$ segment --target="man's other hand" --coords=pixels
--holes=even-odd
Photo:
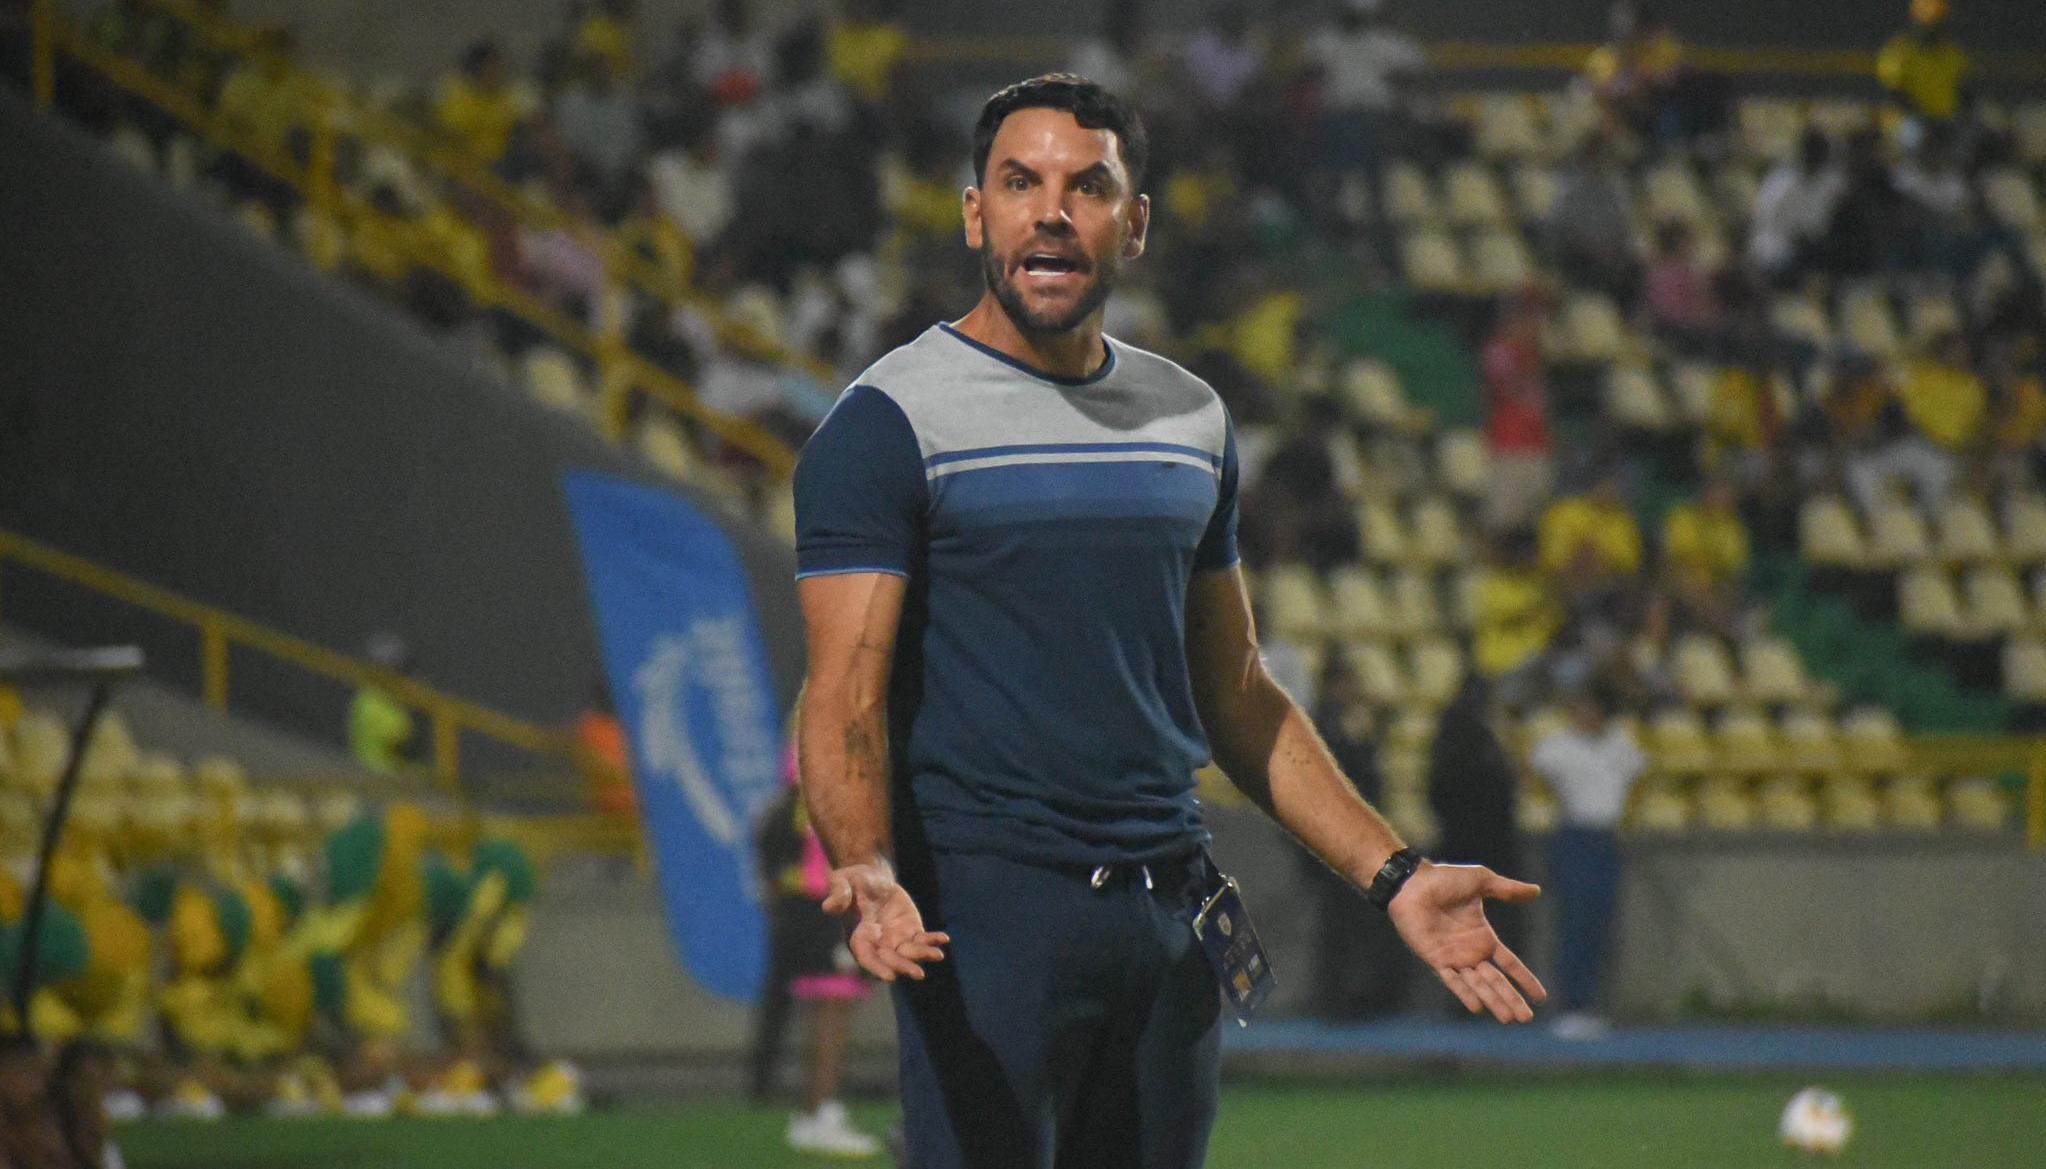
[[[925,976],[923,964],[944,960],[942,946],[950,942],[947,934],[925,930],[918,908],[884,863],[860,863],[833,869],[822,908],[830,914],[852,913],[858,918],[849,938],[849,948],[861,967],[883,982],[892,982],[900,975],[921,981]]]

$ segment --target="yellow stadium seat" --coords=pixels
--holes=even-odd
[[[1817,566],[1859,569],[1869,562],[1869,553],[1853,510],[1843,497],[1822,494],[1809,499],[1801,506],[1799,521],[1801,550],[1806,561]]]
[[[1843,139],[1858,131],[1869,128],[1873,124],[1874,112],[1868,103],[1851,99],[1834,99],[1812,101],[1807,110],[1807,118],[1811,127],[1824,131],[1828,136],[1837,140]]]
[[[1513,733],[1522,744],[1525,751],[1531,751],[1543,741],[1569,728],[1570,724],[1568,717],[1560,707],[1545,705],[1528,712]]]
[[[2008,167],[1987,172],[1980,180],[1983,196],[1991,211],[2005,226],[2021,233],[2031,233],[2042,226],[2037,194],[2030,180],[2023,172]]]
[[[1989,777],[1971,776],[1953,779],[1947,786],[1947,803],[1950,823],[1959,828],[1986,833],[2002,832],[2008,828],[2012,817],[2013,800]]]
[[[1862,288],[1843,295],[1841,309],[1842,322],[1848,342],[1863,353],[1885,359],[1893,358],[1903,350],[1895,313],[1887,297],[1877,290]]]
[[[1556,157],[1568,157],[1590,136],[1602,132],[1604,115],[1602,107],[1588,94],[1570,86],[1542,93],[1539,98],[1548,128],[1547,152]]]
[[[1431,574],[1425,571],[1408,569],[1395,573],[1392,579],[1392,601],[1399,636],[1409,639],[1439,631],[1444,626],[1439,597]]]
[[[564,351],[550,346],[539,346],[527,353],[522,364],[528,390],[543,404],[560,411],[572,413],[581,411],[589,395],[584,378],[574,359]]]
[[[1674,775],[1700,774],[1711,771],[1715,764],[1715,754],[1703,723],[1695,712],[1681,708],[1671,708],[1658,713],[1651,719],[1647,733],[1650,753],[1658,770]]]
[[[1605,390],[1606,416],[1614,423],[1626,428],[1655,432],[1667,431],[1673,427],[1675,420],[1651,370],[1643,367],[1616,365],[1608,371]]]
[[[1941,569],[1921,566],[1903,573],[1898,580],[1898,603],[1900,623],[1910,632],[1923,636],[1962,638],[1969,632],[1952,579]]]
[[[1462,685],[1465,665],[1462,653],[1454,643],[1440,638],[1431,638],[1414,644],[1410,654],[1413,698],[1431,709],[1438,709],[1450,701]]]
[[[2016,564],[2029,565],[2046,561],[2046,496],[2035,492],[2026,492],[2010,498],[2005,507],[2003,553]]]
[[[1488,94],[1480,97],[1477,106],[1475,144],[1479,153],[1488,158],[1523,158],[1539,153],[1542,145],[1542,137],[1534,103],[1524,94]]]
[[[1384,210],[1388,219],[1397,224],[1413,224],[1435,222],[1443,216],[1434,185],[1420,168],[1410,163],[1396,163],[1387,169],[1384,182]]]
[[[1957,303],[1950,293],[1923,292],[1911,298],[1906,307],[1906,316],[1910,341],[1915,345],[1921,345],[1940,333],[1960,330],[1964,326]]]
[[[1720,374],[1716,367],[1702,362],[1682,362],[1671,366],[1669,379],[1671,393],[1676,411],[1685,423],[1695,426],[1701,425],[1709,420],[1713,412],[1716,389]]]
[[[1394,655],[1385,645],[1375,642],[1352,643],[1346,648],[1352,667],[1356,670],[1366,698],[1375,705],[1387,708],[1396,708],[1406,705],[1410,698],[1410,686]]]
[[[62,720],[48,711],[32,707],[23,712],[14,730],[14,746],[19,780],[28,791],[43,794],[53,791],[70,754],[70,733]]]
[[[1555,828],[1560,818],[1560,808],[1551,792],[1531,786],[1523,788],[1519,794],[1516,812],[1519,827],[1523,832],[1539,834],[1551,831]]]
[[[1630,330],[1618,308],[1610,298],[1597,294],[1581,293],[1570,297],[1562,307],[1551,335],[1555,355],[1564,359],[1596,362],[1618,360],[1629,347]]]
[[[1737,776],[1721,774],[1706,777],[1700,785],[1697,812],[1700,826],[1717,831],[1739,832],[1753,829],[1757,819],[1756,802],[1747,781]]]
[[[1938,829],[1944,819],[1944,811],[1937,786],[1930,778],[1919,775],[1893,777],[1880,786],[1878,794],[1884,824],[1893,831],[1930,832]]]
[[[1893,499],[1879,506],[1869,520],[1869,564],[1882,568],[1901,568],[1931,560],[1930,538],[1924,515],[1912,504]]]
[[[1978,499],[1957,495],[1947,501],[1941,509],[1936,525],[1938,557],[1947,563],[1957,564],[1999,560],[2003,555],[2000,538],[1988,508]]]
[[[1444,183],[1447,202],[1447,217],[1453,223],[1466,226],[1488,226],[1506,223],[1510,217],[1504,192],[1490,167],[1478,161],[1464,161],[1451,166],[1445,174]]]
[[[1397,426],[1409,414],[1409,407],[1396,372],[1384,361],[1361,357],[1345,365],[1338,383],[1338,393],[1350,412],[1361,421],[1378,426]]]
[[[1481,567],[1456,570],[1451,574],[1448,587],[1448,594],[1450,601],[1450,620],[1458,629],[1469,630],[1475,626],[1484,571]]]
[[[1375,564],[1398,565],[1409,563],[1413,558],[1411,537],[1392,500],[1386,498],[1366,499],[1357,505],[1355,516],[1366,559]]]
[[[1387,748],[1426,754],[1432,746],[1438,726],[1438,719],[1434,714],[1423,708],[1410,707],[1400,711],[1385,730],[1384,740]]]
[[[1527,286],[1535,278],[1535,265],[1528,248],[1520,236],[1510,229],[1490,228],[1479,233],[1471,246],[1471,281],[1476,289],[1490,293],[1507,293]]]
[[[1635,829],[1646,832],[1679,833],[1691,827],[1694,814],[1692,802],[1687,798],[1680,780],[1668,776],[1652,775],[1643,779],[1632,795],[1629,823]]]
[[[1972,633],[2006,635],[2022,631],[2033,622],[2023,589],[2014,573],[2003,567],[1984,565],[1972,569],[1967,575],[1964,586],[1966,605],[1964,624]]]
[[[1799,295],[1784,295],[1777,298],[1772,308],[1771,319],[1776,329],[1793,337],[1800,338],[1821,349],[1832,348],[1834,341],[1834,330],[1825,305],[1811,296]]]
[[[1848,767],[1860,773],[1874,775],[1894,775],[1910,762],[1901,729],[1894,714],[1886,709],[1869,707],[1851,713],[1841,722],[1841,734]]]
[[[1329,582],[1334,611],[1333,628],[1338,635],[1346,639],[1388,637],[1396,627],[1392,610],[1375,575],[1363,567],[1347,566],[1331,572]]]
[[[657,414],[644,419],[638,427],[635,442],[640,455],[656,469],[680,481],[693,481],[699,477],[700,464],[694,447],[680,423],[671,417]]]
[[[1652,168],[1643,176],[1643,209],[1653,222],[1675,221],[1695,226],[1711,224],[1715,218],[1710,205],[1701,191],[1695,174],[1687,164],[1672,159]]]
[[[1737,160],[1730,160],[1720,165],[1712,179],[1713,193],[1728,222],[1744,222],[1750,215],[1759,190],[1759,181],[1754,170],[1748,165]]]
[[[1331,606],[1321,583],[1312,570],[1302,565],[1280,565],[1270,568],[1264,575],[1263,615],[1273,630],[1281,635],[1301,641],[1320,641],[1331,634]]]
[[[2046,703],[2046,641],[2035,637],[2011,638],[2003,647],[2003,669],[2005,690],[2008,696],[2017,701],[2034,704]]]
[[[1805,117],[1797,102],[1783,99],[1749,97],[1741,99],[1737,107],[1737,127],[1741,149],[1752,158],[1772,161],[1793,156],[1805,125]]]
[[[1448,498],[1440,495],[1429,495],[1421,498],[1414,506],[1412,516],[1412,554],[1418,563],[1431,567],[1444,568],[1468,562],[1473,551],[1455,506]]]
[[[1732,771],[1752,774],[1776,769],[1781,765],[1775,732],[1766,716],[1754,710],[1737,709],[1727,711],[1720,718],[1713,735],[1714,750],[1720,766]]]
[[[1757,795],[1758,820],[1763,827],[1784,832],[1810,832],[1819,825],[1819,804],[1810,781],[1803,777],[1791,775],[1771,776],[1761,783]]]
[[[1408,796],[1419,794],[1425,798],[1428,758],[1425,743],[1421,749],[1396,747],[1388,743],[1379,750],[1377,755],[1385,792]]]
[[[1742,689],[1749,700],[1764,704],[1793,704],[1811,701],[1815,689],[1804,671],[1801,656],[1788,641],[1774,636],[1753,639],[1742,647]]]
[[[1845,765],[1845,753],[1836,727],[1826,715],[1809,710],[1788,713],[1782,721],[1779,731],[1784,769],[1803,773],[1826,774],[1841,772]]]
[[[1696,706],[1720,706],[1738,697],[1739,689],[1731,656],[1723,642],[1714,637],[1694,634],[1679,639],[1671,654],[1671,671],[1678,689],[1689,703]]]
[[[1447,233],[1435,229],[1421,228],[1407,231],[1402,242],[1403,265],[1408,282],[1418,289],[1429,292],[1454,293],[1463,291],[1469,284],[1464,271],[1462,258],[1455,243]]]
[[[1442,484],[1451,491],[1467,498],[1483,497],[1489,487],[1489,451],[1482,433],[1471,428],[1445,432],[1438,441],[1436,452],[1437,471]]]
[[[1820,802],[1823,824],[1829,830],[1841,833],[1870,833],[1877,830],[1882,820],[1882,806],[1870,781],[1863,777],[1843,776],[1825,780],[1820,787]]]
[[[1516,169],[1512,178],[1515,205],[1520,218],[1526,222],[1537,223],[1547,220],[1556,199],[1560,185],[1553,168],[1537,163],[1527,163]]]

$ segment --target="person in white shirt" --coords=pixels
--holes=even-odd
[[[1594,678],[1567,697],[1569,724],[1535,745],[1530,768],[1552,788],[1560,805],[1559,824],[1551,836],[1548,881],[1558,897],[1558,945],[1556,963],[1561,979],[1556,1035],[1565,1038],[1592,1038],[1604,1033],[1604,1025],[1593,1012],[1609,954],[1621,880],[1621,860],[1617,832],[1631,788],[1648,766],[1630,728],[1612,717],[1619,706],[1615,687],[1605,678]]]
[[[1347,172],[1361,172],[1376,202],[1382,202],[1384,159],[1391,141],[1401,137],[1402,100],[1406,83],[1426,68],[1425,52],[1419,42],[1391,24],[1384,0],[1346,0],[1335,22],[1312,33],[1303,49],[1318,78],[1321,111],[1318,130],[1323,189]],[[1332,197],[1326,188],[1321,197]]]
[[[1747,258],[1764,277],[1776,282],[1795,273],[1809,248],[1826,232],[1845,187],[1844,173],[1832,163],[1833,145],[1824,133],[1813,128],[1804,135],[1797,158],[1782,161],[1770,171],[1759,188],[1752,213]]]

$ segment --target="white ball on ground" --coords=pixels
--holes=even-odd
[[[1839,1096],[1818,1087],[1808,1087],[1795,1094],[1784,1108],[1779,1125],[1779,1138],[1787,1146],[1808,1154],[1835,1155],[1845,1148],[1853,1132],[1853,1120]]]

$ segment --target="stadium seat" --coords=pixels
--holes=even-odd
[[[1384,793],[1410,797],[1417,794],[1425,796],[1429,757],[1424,742],[1419,748],[1395,746],[1387,742],[1377,753]]]
[[[1608,371],[1605,392],[1605,406],[1607,417],[1614,423],[1624,428],[1658,433],[1672,429],[1675,420],[1651,370],[1645,367],[1616,365]]]
[[[1393,633],[1395,626],[1391,608],[1375,575],[1360,566],[1346,566],[1332,571],[1329,578],[1334,610],[1334,630],[1345,639],[1388,637]]]
[[[1509,222],[1510,216],[1505,195],[1492,169],[1482,162],[1467,160],[1453,165],[1447,170],[1444,180],[1448,219],[1454,224],[1471,227],[1500,225]]]
[[[1686,795],[1681,780],[1671,776],[1651,775],[1642,780],[1632,793],[1629,823],[1635,829],[1646,832],[1681,833],[1690,827],[1694,817],[1694,806]]]
[[[1918,567],[1903,573],[1897,582],[1899,621],[1905,629],[1916,635],[1959,639],[1967,636],[1969,631],[1952,578],[1943,570],[1931,567]]]
[[[1432,638],[1415,643],[1410,650],[1412,697],[1428,709],[1437,709],[1448,704],[1462,686],[1465,665],[1462,653],[1454,643],[1440,638]]]
[[[1384,181],[1384,213],[1389,220],[1399,225],[1413,225],[1440,221],[1444,215],[1434,185],[1419,167],[1411,163],[1397,163],[1387,168]]]
[[[1393,500],[1389,498],[1365,499],[1357,505],[1355,513],[1357,528],[1362,540],[1365,558],[1372,563],[1382,565],[1404,565],[1413,561],[1412,540]]]
[[[2014,803],[1992,778],[1980,776],[1955,778],[1947,786],[1947,807],[1950,823],[1957,827],[1978,832],[1993,833],[2005,831],[2009,827]]]
[[[1823,826],[1831,831],[1842,833],[1870,833],[1877,830],[1882,820],[1882,808],[1871,782],[1862,777],[1843,776],[1829,779],[1821,783],[1819,790]]]
[[[1264,573],[1263,615],[1273,630],[1284,636],[1301,641],[1321,641],[1332,633],[1331,606],[1319,580],[1311,569],[1301,565],[1277,565]]]
[[[1406,705],[1410,697],[1410,687],[1393,654],[1386,645],[1376,642],[1363,642],[1346,645],[1345,652],[1357,673],[1367,700],[1382,708],[1398,708]]]
[[[1743,832],[1753,828],[1757,819],[1756,804],[1747,781],[1740,777],[1722,774],[1708,776],[1700,783],[1697,804],[1698,822],[1702,827],[1716,831]]]
[[[1389,749],[1409,751],[1426,755],[1432,746],[1438,726],[1437,716],[1426,709],[1410,707],[1399,711],[1384,730],[1383,741]]]
[[[1869,554],[1853,509],[1842,496],[1820,495],[1809,499],[1801,506],[1799,520],[1800,548],[1806,561],[1817,566],[1858,569],[1869,563]]]
[[[1834,331],[1825,305],[1814,297],[1803,295],[1782,295],[1775,300],[1771,314],[1772,323],[1777,330],[1790,336],[1801,339],[1820,349],[1830,349],[1834,343]]]
[[[1759,188],[1759,181],[1755,171],[1746,164],[1737,160],[1729,160],[1720,165],[1712,179],[1713,192],[1722,210],[1723,217],[1728,223],[1745,222],[1751,214]]]
[[[2003,650],[2003,674],[2005,693],[2015,701],[2031,704],[2046,704],[2046,641],[2036,637],[2012,638],[2005,643]]]
[[[1783,99],[1748,97],[1740,100],[1737,107],[1737,125],[1740,147],[1750,158],[1773,161],[1793,155],[1805,125],[1804,115],[1797,102]]]
[[[1555,327],[1550,333],[1554,355],[1562,359],[1595,362],[1612,361],[1622,356],[1629,347],[1630,330],[1618,308],[1610,298],[1599,294],[1581,293],[1568,298],[1559,313]]]
[[[1644,213],[1652,223],[1675,221],[1695,227],[1716,227],[1716,216],[1700,189],[1696,175],[1686,163],[1672,159],[1650,169],[1643,177],[1642,204]]]
[[[1452,572],[1447,589],[1451,604],[1450,618],[1454,626],[1461,630],[1469,630],[1475,627],[1484,568],[1467,568]]]
[[[191,135],[175,132],[164,145],[162,155],[163,175],[169,186],[175,191],[189,193],[199,185],[201,170],[201,148]]]
[[[2005,503],[2003,552],[2014,564],[2031,565],[2046,561],[2046,496],[2035,492],[2026,492],[2012,497]]]
[[[1867,707],[1851,713],[1842,721],[1840,729],[1848,767],[1858,773],[1872,775],[1894,775],[1909,763],[1909,755],[1896,717],[1891,711],[1878,707]]]
[[[1710,772],[1715,764],[1715,754],[1703,723],[1695,712],[1682,708],[1670,708],[1657,713],[1650,721],[1646,738],[1656,767],[1667,774],[1684,775]]]
[[[150,174],[156,174],[159,168],[159,162],[155,148],[149,137],[131,124],[123,123],[115,128],[107,139],[107,146],[114,156],[134,167]]]
[[[1530,711],[1520,723],[1515,733],[1520,741],[1524,751],[1532,751],[1539,743],[1569,728],[1569,718],[1559,707],[1546,705]]]
[[[1814,688],[1806,676],[1800,654],[1787,640],[1776,637],[1761,637],[1748,642],[1741,649],[1742,691],[1748,700],[1767,705],[1802,703],[1811,699]]]
[[[1526,223],[1541,223],[1548,218],[1559,189],[1559,182],[1552,168],[1538,163],[1526,163],[1516,169],[1512,178],[1515,205],[1519,216]]]
[[[1525,158],[1539,153],[1542,148],[1542,137],[1534,103],[1523,93],[1483,94],[1477,102],[1475,144],[1479,153],[1488,158]]]
[[[1750,709],[1733,709],[1722,714],[1713,733],[1713,742],[1719,766],[1732,771],[1751,774],[1774,770],[1782,766],[1774,729],[1765,715]]]
[[[1535,279],[1536,271],[1533,259],[1525,243],[1515,231],[1509,228],[1490,228],[1479,232],[1471,246],[1471,279],[1476,289],[1493,294],[1506,293],[1525,287]]]
[[[1485,495],[1489,486],[1489,451],[1483,434],[1477,430],[1460,429],[1445,432],[1438,441],[1436,451],[1437,473],[1444,487],[1465,498],[1478,498]]]
[[[2029,178],[2021,171],[2011,168],[2002,168],[1985,173],[1980,180],[1984,199],[1993,214],[2006,226],[2019,233],[2031,233],[2042,226],[2037,194]]]
[[[1338,394],[1347,409],[1357,420],[1373,426],[1394,427],[1402,425],[1411,411],[1396,372],[1385,361],[1369,358],[1358,358],[1345,365],[1337,386]]]
[[[1758,823],[1767,828],[1784,832],[1810,832],[1819,825],[1819,805],[1810,780],[1793,775],[1777,775],[1762,781],[1757,792]]]
[[[1399,632],[1405,640],[1439,631],[1444,625],[1437,589],[1431,573],[1420,570],[1409,569],[1397,572],[1392,579],[1392,601]]]
[[[1702,362],[1680,362],[1671,366],[1669,373],[1671,396],[1678,414],[1687,425],[1698,426],[1705,424],[1712,415],[1717,384],[1721,375],[1717,367]]]
[[[522,364],[525,381],[528,389],[538,401],[551,408],[569,413],[580,413],[589,395],[581,371],[572,357],[562,350],[549,346],[538,346],[526,354]]]
[[[1909,339],[1913,345],[1921,345],[1940,333],[1961,330],[1963,323],[1958,306],[1950,293],[1922,292],[1910,298],[1906,306],[1906,317]]]
[[[2022,631],[2032,624],[2032,617],[2023,589],[2014,573],[2000,566],[1982,565],[1969,571],[1964,584],[1965,604],[1964,627],[1976,634],[2008,635]]]
[[[1845,762],[1845,755],[1836,727],[1827,716],[1811,710],[1792,711],[1784,717],[1779,729],[1784,769],[1809,774],[1829,774],[1842,772]]]
[[[1421,291],[1441,293],[1458,293],[1464,291],[1469,283],[1463,270],[1463,262],[1455,242],[1447,233],[1435,228],[1418,228],[1407,231],[1402,242],[1403,267],[1408,282]]]
[[[2013,112],[2012,127],[2017,143],[2020,158],[2029,165],[2038,166],[2046,163],[2046,102],[2034,102],[2024,103]]]
[[[1888,297],[1876,289],[1860,288],[1849,292],[1842,296],[1841,309],[1842,325],[1848,342],[1862,353],[1882,359],[1892,359],[1903,351],[1895,314]]]
[[[1890,829],[1899,831],[1928,832],[1938,830],[1944,818],[1944,810],[1937,786],[1928,776],[1895,776],[1882,785],[1879,791],[1884,822]]]
[[[1681,638],[1672,650],[1670,664],[1675,684],[1687,702],[1695,706],[1713,707],[1732,702],[1740,693],[1731,657],[1724,643],[1715,637],[1693,634]]]
[[[1473,552],[1454,504],[1447,497],[1432,494],[1423,497],[1413,506],[1411,555],[1420,564],[1435,568],[1445,568],[1469,561]]]
[[[1936,526],[1938,558],[1948,564],[1964,564],[2000,560],[2003,554],[1998,533],[1987,506],[1978,499],[1956,495],[1948,500],[1941,509]]]
[[[1895,498],[1878,507],[1869,521],[1868,561],[1871,566],[1881,568],[1900,568],[1923,563],[1931,558],[1930,538],[1923,513],[1911,504]]]
[[[1814,100],[1807,108],[1807,120],[1810,126],[1821,130],[1836,141],[1844,140],[1854,133],[1869,128],[1873,121],[1873,111],[1868,103],[1851,99]]]

